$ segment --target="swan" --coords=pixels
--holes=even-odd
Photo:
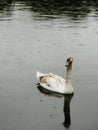
[[[46,74],[42,73],[38,71],[36,72],[36,76],[38,80],[38,84],[42,87],[50,91],[51,91],[63,94],[70,94],[74,93],[74,89],[71,82],[71,73],[72,69],[73,57],[72,55],[67,55],[66,66],[65,64],[66,70],[66,74],[65,79],[59,76],[52,73]]]

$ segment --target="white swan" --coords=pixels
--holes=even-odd
[[[63,94],[70,94],[74,93],[74,91],[71,81],[71,71],[72,69],[73,57],[70,55],[67,56],[66,65],[65,64],[66,68],[66,79],[64,79],[61,77],[52,73],[46,74],[41,73],[38,71],[37,70],[36,76],[38,80],[40,86],[42,86],[42,87],[51,91]]]

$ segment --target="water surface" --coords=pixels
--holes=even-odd
[[[29,0],[25,1],[21,0],[9,0],[1,1],[0,2],[0,130],[33,130],[52,130],[50,129],[59,130],[63,130],[67,129],[72,130],[98,130],[98,93],[98,85],[97,81],[98,73],[97,69],[98,63],[98,9],[98,1],[88,1],[86,0],[82,2],[81,0],[77,2],[71,0],[67,1],[52,0],[48,1],[40,0],[41,1]],[[74,58],[73,70],[72,75],[72,80],[75,91],[73,98],[69,101],[70,97],[56,97],[43,94],[38,90],[35,84],[37,83],[36,76],[36,70],[44,72],[52,72],[59,75],[63,77],[65,76],[65,68],[66,54],[69,53],[73,54]],[[64,110],[68,110],[70,112],[70,116],[67,121],[70,119],[69,126],[63,125],[65,119],[65,115]]]

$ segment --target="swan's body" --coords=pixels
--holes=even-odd
[[[73,87],[72,87],[70,75],[71,73],[71,67],[69,63],[69,66],[67,66],[66,75],[66,80],[59,76],[52,73],[46,74],[41,73],[37,71],[36,76],[41,87],[42,86],[44,88],[49,90],[52,91],[64,94],[72,94],[74,91]],[[67,63],[65,64],[67,65]]]

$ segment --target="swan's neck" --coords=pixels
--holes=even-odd
[[[71,74],[72,68],[72,64],[70,64],[66,69],[66,84],[69,83],[71,83]]]

